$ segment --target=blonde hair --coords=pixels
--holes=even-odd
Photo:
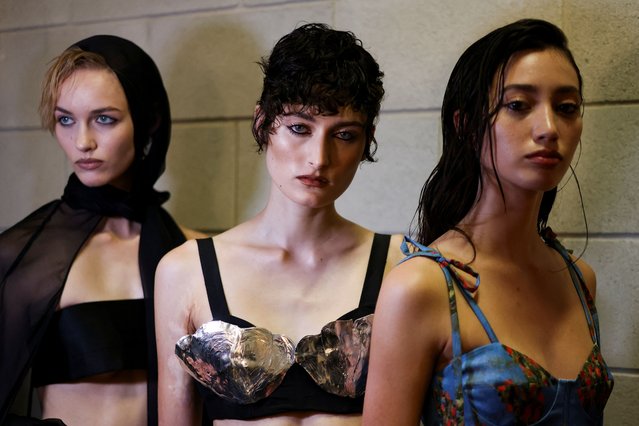
[[[72,47],[67,49],[61,54],[53,60],[43,79],[41,98],[39,107],[39,111],[42,127],[46,129],[53,134],[55,129],[56,122],[55,115],[55,109],[59,98],[61,85],[78,69],[104,69],[112,72],[106,61],[102,56],[92,52],[85,51],[77,47]]]

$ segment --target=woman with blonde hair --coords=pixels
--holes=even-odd
[[[116,36],[98,35],[76,42],[54,60],[45,76],[40,111],[44,127],[51,131],[72,165],[73,171],[61,198],[46,204],[0,235],[0,421],[5,418],[20,386],[31,368],[30,384],[39,391],[43,417],[61,419],[69,424],[118,425],[156,424],[156,361],[153,319],[154,274],[158,262],[165,253],[185,241],[185,234],[196,234],[181,229],[161,206],[168,198],[169,193],[154,191],[153,186],[163,171],[170,138],[171,120],[168,100],[160,74],[152,59],[139,47],[130,41]]]

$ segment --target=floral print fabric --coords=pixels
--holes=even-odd
[[[418,256],[431,258],[439,264],[447,280],[453,337],[453,359],[445,368],[434,375],[429,393],[425,402],[422,418],[424,425],[576,425],[601,425],[603,421],[603,410],[613,387],[613,378],[600,353],[599,344],[597,313],[592,299],[577,267],[571,262],[568,254],[550,231],[546,243],[561,253],[570,269],[575,288],[581,300],[593,340],[593,348],[575,380],[557,379],[531,358],[500,343],[473,298],[479,287],[479,276],[467,266],[445,258],[437,251],[414,242],[406,238],[403,247],[407,259]],[[460,292],[472,308],[489,336],[491,343],[462,354],[457,308],[456,291]],[[475,284],[471,285],[461,279],[455,267],[477,278]],[[417,249],[411,252],[409,245]]]

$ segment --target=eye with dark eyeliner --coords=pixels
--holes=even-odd
[[[65,115],[61,115],[57,117],[56,116],[56,121],[62,126],[66,127],[71,125],[75,122],[74,121],[70,116]]]
[[[100,124],[107,125],[114,124],[117,120],[114,118],[110,116],[102,114],[96,116],[96,122]]]
[[[564,102],[559,104],[555,107],[558,112],[563,115],[568,116],[575,116],[581,113],[581,104],[573,102]]]
[[[307,126],[306,126],[302,124],[293,124],[286,126],[287,128],[292,134],[297,135],[305,135],[310,133]]]
[[[529,105],[525,101],[516,99],[518,100],[512,100],[504,102],[504,107],[508,109],[509,111],[518,112],[523,112],[529,109]]]
[[[352,141],[356,139],[357,135],[350,131],[342,130],[344,131],[339,131],[335,133],[335,136],[339,139],[348,142]]]

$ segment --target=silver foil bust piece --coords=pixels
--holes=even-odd
[[[198,328],[194,334],[183,336],[176,344],[175,351],[183,366],[195,379],[221,397],[235,403],[245,404],[252,403],[268,396],[278,387],[295,358],[295,348],[289,339],[285,336],[270,333],[267,329],[255,327],[243,328],[220,321],[210,321]]]
[[[340,396],[357,397],[364,394],[368,368],[370,341],[372,327],[373,313],[364,317],[354,320],[338,320],[325,325],[320,334],[305,337],[297,344],[296,362],[302,366],[318,385],[326,391]]]

